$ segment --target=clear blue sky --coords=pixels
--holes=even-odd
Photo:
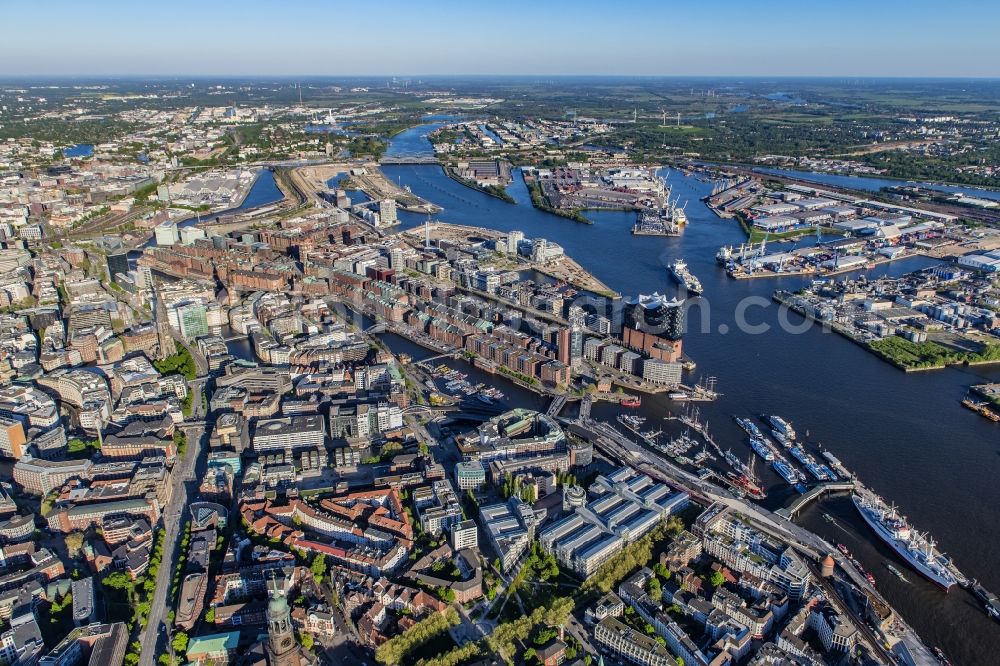
[[[308,75],[560,74],[1000,77],[1000,3],[962,0],[948,2],[919,0],[788,0],[593,1],[541,0],[404,2],[400,1],[215,0],[155,2],[34,0],[2,3],[4,29],[0,47],[0,75],[225,74]]]

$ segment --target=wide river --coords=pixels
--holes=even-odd
[[[786,417],[813,444],[830,449],[869,486],[902,508],[916,528],[930,532],[964,572],[1000,593],[1000,427],[960,406],[969,384],[1000,380],[1000,367],[967,368],[904,374],[847,340],[813,325],[800,332],[785,330],[780,323],[802,324],[801,318],[783,313],[769,300],[774,288],[798,289],[803,278],[730,280],[713,259],[721,245],[738,244],[744,237],[736,221],[719,219],[699,200],[711,191],[712,184],[671,171],[663,171],[686,206],[690,224],[680,238],[631,236],[634,214],[613,212],[587,213],[595,224],[585,225],[534,210],[519,173],[508,190],[518,203],[509,204],[457,184],[435,166],[386,166],[385,174],[445,209],[437,216],[442,221],[524,232],[529,237],[545,237],[562,245],[568,254],[622,295],[674,289],[665,266],[681,256],[704,284],[705,296],[690,312],[684,351],[699,364],[692,378],[715,376],[723,398],[700,406],[718,443],[745,458],[750,451],[732,417],[773,413]],[[940,646],[955,664],[994,663],[1000,650],[1000,626],[989,620],[973,596],[957,587],[945,595],[908,568],[861,521],[847,496],[832,496],[803,512],[798,520],[832,542],[846,544],[877,579],[878,587],[930,645]],[[640,410],[650,426],[672,432],[662,417],[683,407],[662,396],[645,399]],[[407,153],[430,151],[426,125],[406,131],[392,141]],[[766,505],[774,509],[792,499],[785,485],[767,468],[762,474],[772,489]],[[870,274],[899,274],[932,264],[931,260],[915,258],[878,268]],[[425,217],[401,212],[402,230],[424,223]],[[596,417],[614,419],[618,408],[595,404]],[[768,327],[765,333],[740,330],[739,320]],[[908,582],[897,579],[884,567],[887,561],[904,571]],[[509,383],[493,378],[513,397]]]

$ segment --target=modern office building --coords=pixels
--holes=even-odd
[[[325,429],[322,416],[315,414],[309,414],[284,418],[272,419],[264,419],[257,422],[252,438],[252,446],[255,451],[269,451],[311,447],[323,447],[325,440]]]
[[[536,512],[529,506],[514,495],[505,503],[480,507],[480,516],[493,548],[501,562],[501,569],[505,572],[510,570],[527,551],[534,537],[536,527],[544,516],[544,511]]]
[[[107,269],[108,278],[118,285],[119,282],[118,275],[127,276],[130,270],[127,252],[122,252],[115,254],[111,254],[107,256]]]
[[[483,464],[479,461],[464,461],[456,464],[455,469],[455,474],[457,485],[460,491],[477,490],[481,488],[486,482],[486,472]]]
[[[210,330],[208,324],[206,308],[202,303],[196,302],[190,302],[176,307],[179,328],[181,335],[185,340],[192,341],[198,338],[209,335]]]
[[[154,231],[156,244],[158,246],[170,246],[178,243],[180,238],[177,226],[174,222],[166,221],[156,226]]]
[[[464,520],[451,526],[451,540],[452,548],[457,551],[467,548],[478,548],[478,527],[474,520]]]

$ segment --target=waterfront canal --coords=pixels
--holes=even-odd
[[[675,289],[665,266],[682,256],[705,286],[705,297],[690,310],[684,351],[699,364],[692,377],[717,376],[722,399],[699,407],[718,443],[745,458],[750,450],[732,417],[774,413],[788,418],[810,443],[829,449],[868,486],[902,507],[917,529],[929,531],[964,572],[1000,593],[1000,532],[993,529],[1000,514],[1000,427],[960,406],[969,384],[1000,380],[1000,368],[988,366],[906,374],[885,363],[852,342],[812,324],[797,333],[782,329],[782,319],[792,328],[803,324],[803,318],[779,309],[769,298],[776,288],[797,290],[809,277],[731,281],[713,259],[720,245],[739,244],[744,237],[736,221],[717,218],[699,199],[710,193],[712,184],[673,171],[665,172],[682,202],[687,200],[690,225],[679,238],[631,236],[634,214],[617,212],[587,213],[595,224],[583,225],[532,209],[526,188],[517,173],[509,191],[517,203],[512,205],[462,186],[434,166],[385,166],[387,176],[445,209],[436,218],[449,222],[524,232],[528,237],[543,236],[564,246],[567,254],[623,295]],[[1000,646],[1000,627],[988,618],[971,594],[956,588],[946,596],[906,567],[868,529],[845,496],[829,498],[804,511],[798,521],[835,543],[843,541],[875,576],[880,590],[931,646],[940,646],[956,664],[993,663]],[[639,413],[649,418],[645,427],[672,431],[661,418],[684,407],[661,396],[645,397]],[[868,275],[899,274],[933,264],[932,260],[917,257],[878,267]],[[766,506],[775,509],[790,498],[787,488],[769,468],[762,473],[772,491]],[[401,230],[421,225],[426,217],[403,212]],[[613,421],[618,408],[595,404],[594,416]],[[740,330],[737,319],[769,327],[764,334]],[[886,561],[904,570],[909,583],[898,580],[884,567]],[[399,136],[410,144],[427,131],[417,127]]]

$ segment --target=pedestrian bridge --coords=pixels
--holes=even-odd
[[[795,500],[792,504],[785,508],[779,509],[775,513],[789,520],[793,518],[812,501],[829,492],[847,492],[855,490],[855,483],[852,479],[851,481],[843,481],[822,483],[815,486]]]

